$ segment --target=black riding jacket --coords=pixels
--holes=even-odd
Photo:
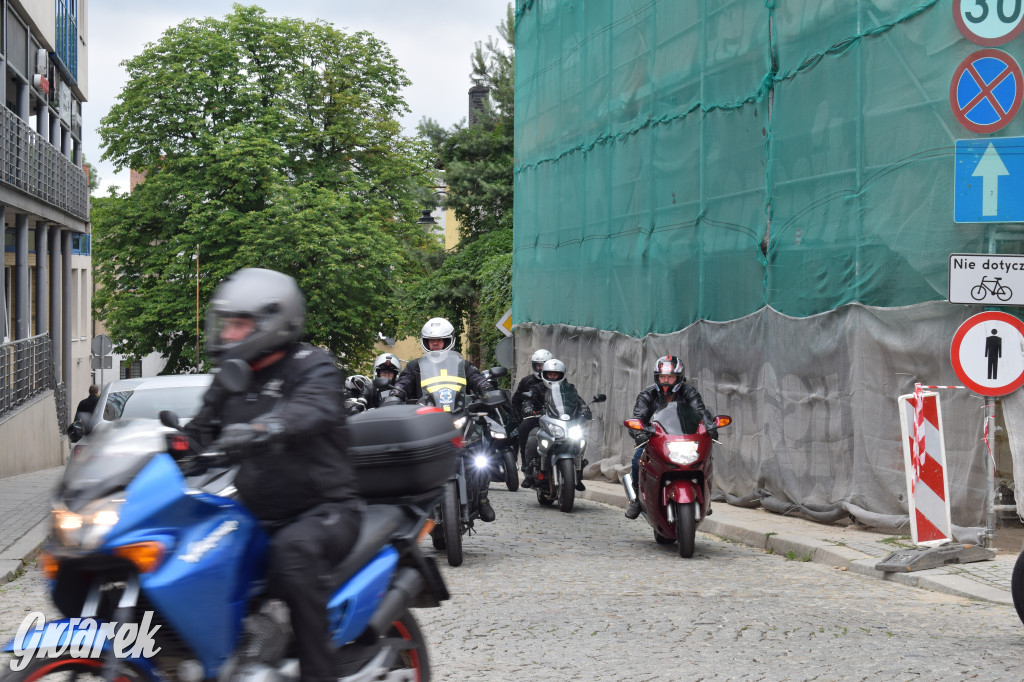
[[[651,417],[658,411],[667,405],[668,401],[656,383],[645,388],[638,394],[633,411],[633,416],[642,420],[644,424],[649,425]],[[689,404],[699,415],[708,431],[715,428],[714,415],[706,408],[698,391],[692,386],[683,382],[678,391],[676,400]],[[639,433],[634,435],[634,439],[646,439],[646,435]]]
[[[545,386],[542,380],[532,372],[520,381],[511,400],[513,412],[520,421],[530,416],[537,410],[533,408],[543,406]]]
[[[284,358],[254,373],[247,394],[230,394],[216,379],[206,393],[200,411],[183,429],[207,448],[213,443],[224,426],[270,418],[280,427],[271,441],[257,447],[241,460],[235,483],[247,507],[262,520],[288,520],[322,503],[347,501],[358,497],[358,484],[347,451],[348,443],[343,405],[346,394],[343,374],[328,351],[303,343],[290,345]]]
[[[420,384],[421,378],[421,372],[418,358],[407,363],[395,382],[391,395],[403,401],[413,400],[422,397],[422,393]],[[474,365],[463,359],[468,390],[478,395],[495,388]]]

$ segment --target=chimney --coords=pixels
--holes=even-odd
[[[468,90],[469,98],[468,120],[469,126],[475,125],[478,119],[476,115],[484,110],[484,104],[489,94],[489,88],[480,84],[476,84]]]

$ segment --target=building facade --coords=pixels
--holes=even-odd
[[[0,478],[62,464],[67,447],[63,432],[78,399],[84,398],[91,380],[90,356],[92,279],[88,176],[82,165],[82,107],[88,96],[88,0],[0,0],[0,63],[4,77],[0,81],[0,95],[5,105],[0,113],[0,212],[4,227],[4,266],[0,295]]]

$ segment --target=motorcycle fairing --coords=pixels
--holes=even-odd
[[[667,506],[668,502],[675,502],[683,504],[694,502],[700,502],[700,492],[698,486],[691,480],[681,479],[683,480],[672,480],[665,484],[662,489],[662,504]]]
[[[387,546],[378,553],[376,557],[334,593],[328,603],[328,614],[332,641],[341,646],[353,640],[364,631],[380,602],[380,598],[387,590],[398,562],[398,552],[393,546]]]
[[[576,417],[578,412],[582,410],[582,401],[577,393],[574,389],[570,389],[565,383],[561,383],[552,388],[548,389],[546,397],[546,405],[550,414],[555,417],[560,417],[565,414],[571,419]]]
[[[431,395],[436,405],[448,413],[459,408],[458,398],[466,392],[467,384],[465,362],[459,355],[450,351],[435,351],[425,354],[420,360],[420,380],[421,390]]]
[[[237,501],[185,488],[182,474],[175,461],[165,453],[154,456],[126,489],[118,521],[98,550],[105,551],[145,539],[174,538],[165,548],[167,553],[155,571],[138,575],[141,593],[166,624],[181,636],[204,666],[208,677],[212,677],[236,647],[241,631],[251,585],[264,573],[267,537],[254,517]],[[193,606],[201,602],[207,607],[200,613]]]

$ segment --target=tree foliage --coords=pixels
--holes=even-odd
[[[502,336],[493,326],[511,305],[511,276],[514,138],[513,78],[514,68],[514,13],[511,4],[498,28],[499,39],[489,38],[486,43],[477,43],[472,58],[472,82],[488,87],[490,95],[474,123],[462,122],[447,130],[431,119],[422,120],[419,132],[430,143],[436,166],[444,171],[446,187],[444,206],[453,210],[460,226],[461,242],[430,277],[418,283],[410,295],[411,311],[427,309],[450,319],[460,332],[466,325],[470,344],[468,354],[474,361],[486,363],[494,359],[494,347]],[[416,325],[412,319],[409,330]]]
[[[386,46],[369,33],[346,34],[325,23],[268,17],[261,8],[238,5],[224,18],[189,19],[124,63],[129,80],[99,129],[105,152],[117,169],[130,168],[146,172],[146,179],[129,194],[114,193],[93,203],[94,254],[98,285],[94,306],[123,352],[138,357],[153,351],[168,355],[167,372],[186,371],[203,358],[196,328],[198,292],[200,318],[213,289],[223,277],[241,267],[268,267],[296,277],[308,300],[307,339],[330,349],[350,365],[371,357],[379,332],[395,334],[394,290],[420,277],[416,263],[400,255],[431,248],[431,243],[415,223],[421,186],[427,183],[423,146],[402,136],[398,118],[408,110],[399,92],[409,82]]]

